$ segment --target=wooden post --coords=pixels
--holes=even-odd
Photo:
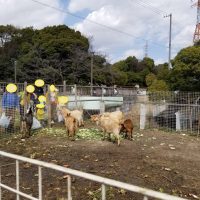
[[[51,117],[52,119],[51,114],[51,107],[50,94],[50,85],[48,85],[47,101],[47,105],[48,119],[48,127],[51,128]]]
[[[66,81],[63,81],[63,93],[66,94]]]

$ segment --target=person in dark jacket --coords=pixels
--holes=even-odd
[[[34,92],[36,96],[36,99],[34,99],[34,104],[35,106],[40,103],[38,98],[40,97],[38,96],[44,95],[44,89],[43,88],[45,83],[44,82],[42,79],[39,79],[35,81],[35,91]]]
[[[19,109],[19,98],[16,92],[17,90],[17,86],[14,84],[9,84],[6,86],[6,90],[3,95],[2,100],[2,105],[3,111],[7,117],[11,118],[10,123],[8,127],[8,131],[11,132],[15,131],[14,130],[14,126],[15,118],[16,109]]]

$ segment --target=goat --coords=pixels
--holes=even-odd
[[[120,123],[122,122],[124,118],[124,114],[120,111],[116,111],[112,112],[106,112],[102,114],[102,116],[109,117]]]
[[[33,114],[32,107],[30,107],[24,117],[23,115],[21,118],[21,128],[20,132],[22,133],[22,138],[27,138],[31,136],[31,129],[33,122]]]
[[[114,134],[115,138],[117,138],[118,147],[120,144],[120,135],[119,135],[121,128],[121,123],[118,122],[121,121],[117,118],[111,116],[107,114],[106,115],[102,114],[103,115],[92,115],[91,117],[91,121],[93,121],[97,123],[98,126],[99,124],[102,129],[104,134],[104,140],[105,138],[105,133],[108,133],[109,137],[109,140],[111,140],[110,135],[112,133]]]
[[[124,114],[120,111],[116,111],[112,112],[105,112],[101,114],[97,115],[91,115],[91,121],[93,121],[97,123],[98,126],[98,122],[99,120],[103,115],[103,117],[107,117],[111,118],[116,121],[120,123],[123,122],[124,116]]]
[[[72,140],[75,140],[75,136],[77,129],[77,120],[70,114],[72,113],[67,113],[65,117],[64,118],[65,122],[66,130],[68,137],[72,137]]]
[[[120,132],[125,132],[125,138],[128,138],[130,141],[133,137],[133,124],[131,120],[132,119],[128,119],[124,120],[125,121],[121,124],[121,128]]]
[[[78,126],[81,127],[79,126],[84,126],[83,115],[83,110],[79,111],[81,110],[75,110],[71,111],[66,108],[62,107],[61,110],[61,112],[64,118],[68,115],[69,112],[73,118],[74,117],[78,122]]]

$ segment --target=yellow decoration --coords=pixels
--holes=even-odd
[[[45,107],[44,104],[37,104],[36,107],[40,109],[43,109]]]
[[[43,115],[45,113],[44,110],[45,109],[38,109],[37,111],[37,115]]]
[[[66,104],[68,101],[68,97],[66,96],[59,96],[58,99],[59,104]]]
[[[40,103],[45,102],[46,102],[46,97],[44,95],[40,95],[38,98],[38,99]]]
[[[17,90],[17,86],[16,85],[11,83],[12,84],[8,84],[6,87],[7,92],[12,93],[16,92]]]
[[[35,86],[39,87],[43,87],[44,85],[44,81],[41,79],[39,79],[35,81]]]
[[[33,85],[29,85],[26,87],[26,91],[30,93],[33,93],[35,91],[35,87]]]
[[[56,87],[53,85],[50,86],[50,91],[52,92],[56,91]]]

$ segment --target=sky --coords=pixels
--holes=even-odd
[[[46,26],[64,24],[76,30],[79,30],[82,34],[90,39],[92,50],[107,57],[108,62],[113,63],[130,56],[135,56],[139,59],[143,58],[145,54],[145,45],[148,44],[148,56],[154,59],[156,64],[168,62],[169,24],[169,17],[164,17],[172,12],[172,59],[183,48],[192,45],[193,35],[195,29],[196,19],[196,8],[191,7],[192,3],[191,0],[143,0],[35,0],[66,12],[59,12],[58,10],[39,4],[33,0],[0,0],[0,25],[11,24],[20,27],[32,26],[36,28],[40,29]],[[72,16],[80,16],[80,18]]]

